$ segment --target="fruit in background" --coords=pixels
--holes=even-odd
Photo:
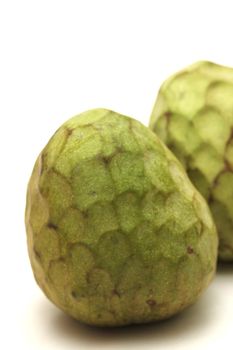
[[[29,254],[34,275],[40,287],[51,301],[64,311],[84,323],[101,326],[118,326],[136,323],[145,323],[170,317],[196,301],[199,296],[211,281],[215,272],[218,240],[214,223],[205,200],[192,185],[179,162],[154,133],[137,121],[114,112],[102,109],[96,109],[81,114],[69,120],[57,130],[39,156],[35,164],[28,187],[26,214],[26,224]]]
[[[175,74],[163,84],[159,92],[151,117],[150,126],[174,153],[183,164],[192,182],[207,200],[213,215],[219,235],[219,258],[224,261],[233,261],[233,69],[225,67],[209,62],[199,62]]]

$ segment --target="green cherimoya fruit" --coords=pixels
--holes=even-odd
[[[26,223],[29,253],[35,277],[39,285],[50,300],[67,313],[87,324],[103,326],[117,326],[135,323],[142,323],[167,318],[193,303],[210,282],[215,272],[217,251],[217,234],[211,215],[205,201],[192,185],[179,162],[153,132],[134,119],[103,109],[99,109],[86,112],[69,120],[57,130],[37,159],[28,187],[26,214]]]
[[[183,164],[192,182],[207,200],[213,215],[219,235],[219,258],[224,261],[233,261],[233,69],[208,62],[198,62],[173,76],[164,83],[161,88],[151,116],[150,126],[175,154]]]

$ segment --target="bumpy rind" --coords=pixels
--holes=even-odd
[[[150,126],[175,154],[183,164],[192,182],[207,200],[213,215],[219,235],[219,259],[223,261],[233,261],[233,69],[208,62],[198,62],[168,79],[162,86],[158,95],[151,117]]]
[[[196,191],[184,172],[183,168],[172,154],[151,131],[135,120],[104,109],[89,111],[71,119],[59,128],[37,159],[28,187],[26,213],[26,221],[29,255],[36,280],[49,299],[68,314],[85,323],[100,326],[119,326],[134,323],[142,323],[168,318],[193,303],[209,284],[215,272],[217,249],[217,236],[210,212],[202,196]]]

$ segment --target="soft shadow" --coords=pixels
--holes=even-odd
[[[233,262],[219,262],[217,268],[217,273],[221,274],[225,276],[231,275],[232,277],[233,273]]]
[[[217,302],[214,288],[210,288],[197,303],[184,311],[180,314],[168,320],[144,325],[136,325],[117,328],[98,328],[85,325],[69,317],[54,307],[49,307],[48,302],[43,299],[40,306],[41,312],[41,327],[45,327],[43,320],[46,308],[46,317],[50,317],[49,326],[49,330],[57,340],[79,344],[80,342],[90,346],[107,346],[114,343],[120,346],[127,345],[132,343],[141,345],[145,342],[152,341],[156,344],[165,345],[172,343],[179,338],[182,341],[188,338],[192,338],[197,336],[211,324],[215,318],[212,310],[212,305]]]

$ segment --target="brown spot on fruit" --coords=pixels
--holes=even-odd
[[[188,245],[187,250],[188,254],[193,254],[194,252],[193,248],[189,246]]]
[[[152,307],[156,305],[156,301],[153,299],[148,299],[146,302],[148,305]]]
[[[72,297],[76,299],[77,297],[77,293],[74,291],[72,291],[71,294]]]
[[[33,249],[35,256],[38,260],[41,260],[41,255],[37,250],[35,247]]]
[[[56,230],[56,229],[59,227],[51,222],[48,222],[47,226],[48,228]]]

